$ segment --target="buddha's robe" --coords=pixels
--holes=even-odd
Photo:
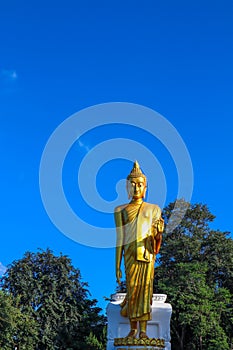
[[[117,245],[122,245],[124,260],[127,292],[126,297],[121,306],[122,307],[121,314],[127,317],[132,321],[147,321],[151,319],[151,308],[153,292],[154,267],[155,257],[155,253],[158,249],[158,244],[161,245],[161,236],[158,231],[157,226],[158,221],[161,217],[161,209],[156,205],[144,202],[140,204],[131,203],[127,205],[120,206],[115,209],[115,218],[117,230]]]

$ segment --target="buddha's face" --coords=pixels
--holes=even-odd
[[[138,199],[143,198],[145,197],[146,187],[146,182],[144,178],[142,177],[136,177],[138,178],[133,178],[129,180],[128,181],[128,191],[129,197],[131,197],[134,199]]]

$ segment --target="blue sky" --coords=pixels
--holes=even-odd
[[[194,185],[191,201],[205,203],[216,217],[213,228],[232,232],[232,157],[233,135],[232,131],[233,99],[233,10],[231,0],[215,1],[128,1],[27,1],[9,1],[0,4],[0,84],[1,150],[1,191],[2,197],[1,218],[0,270],[14,260],[21,258],[25,251],[50,248],[57,254],[61,252],[71,258],[74,266],[80,268],[83,280],[87,281],[93,298],[97,298],[101,307],[106,307],[102,296],[109,296],[115,289],[114,250],[85,246],[70,239],[53,224],[44,208],[40,193],[39,172],[42,153],[49,138],[59,125],[73,114],[91,106],[111,102],[126,102],[147,107],[158,112],[172,124],[182,138],[189,152],[193,167]],[[72,146],[66,158],[63,169],[64,191],[70,205],[77,214],[93,225],[114,226],[112,213],[103,213],[92,210],[80,199],[80,191],[77,185],[77,172],[81,161],[98,143],[118,137],[132,139],[150,149],[161,165],[167,185],[165,204],[175,199],[177,188],[177,175],[175,165],[165,147],[143,130],[123,125],[107,125],[92,130],[84,135]],[[96,182],[99,193],[107,201],[115,200],[115,183],[126,176],[131,168],[130,160],[114,159],[102,166],[96,177]],[[138,159],[143,169],[144,159]],[[159,198],[154,198],[154,202],[159,202]]]

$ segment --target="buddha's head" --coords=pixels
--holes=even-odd
[[[128,197],[137,200],[135,199],[145,198],[147,186],[147,180],[145,175],[143,174],[137,161],[135,161],[135,162],[132,169],[130,173],[127,177],[127,187]]]

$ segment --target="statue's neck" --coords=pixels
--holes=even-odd
[[[134,204],[137,205],[142,204],[143,200],[142,198],[137,198],[139,199],[132,199],[130,203],[130,204]]]

